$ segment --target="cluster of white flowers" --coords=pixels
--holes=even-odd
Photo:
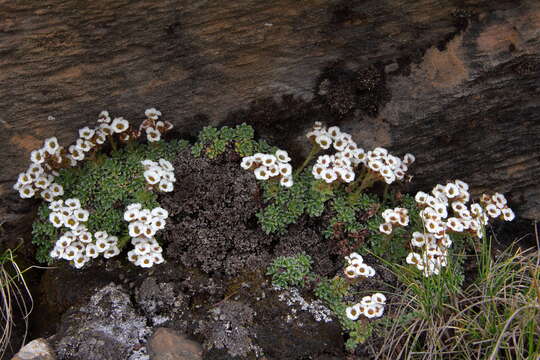
[[[124,214],[124,218],[129,224],[129,235],[132,237],[131,242],[135,249],[128,252],[128,259],[133,263],[138,266],[146,268],[164,262],[162,254],[163,250],[154,237],[157,232],[165,227],[168,215],[168,211],[160,207],[152,209],[142,209],[142,204],[135,203],[128,206]]]
[[[148,142],[156,142],[161,140],[161,136],[165,133],[169,131],[173,128],[173,124],[167,121],[162,121],[158,119],[162,116],[161,112],[154,108],[150,108],[145,111],[145,114],[147,118],[139,127],[139,132],[141,133],[145,132],[147,137]]]
[[[55,198],[64,194],[64,190],[62,186],[54,182],[55,177],[59,174],[55,171],[66,165],[64,155],[65,151],[59,144],[56,137],[52,137],[45,140],[42,148],[32,151],[30,157],[31,163],[29,167],[26,171],[19,174],[17,181],[12,188],[18,191],[21,198],[32,198],[37,194],[45,200],[49,202],[53,201]]]
[[[480,202],[483,206],[488,215],[492,218],[498,218],[502,220],[508,221],[512,221],[515,217],[513,210],[509,208],[507,204],[507,200],[504,195],[499,193],[492,194],[494,195],[483,194],[480,199]]]
[[[497,193],[491,196],[483,195],[481,201],[482,205],[475,203],[468,205],[470,200],[469,185],[462,181],[456,180],[445,185],[437,184],[430,193],[418,192],[414,198],[421,209],[420,215],[424,223],[425,233],[414,232],[411,241],[411,245],[421,249],[421,253],[412,252],[406,258],[407,263],[414,265],[426,276],[436,275],[440,273],[441,268],[447,265],[448,248],[452,246],[451,233],[468,233],[479,238],[483,238],[483,227],[489,222],[489,216],[510,221],[515,217],[514,213],[507,205],[507,201],[504,195]]]
[[[149,186],[163,192],[169,192],[173,191],[174,187],[173,183],[177,181],[174,174],[174,168],[170,162],[164,159],[159,159],[157,163],[151,160],[144,160],[141,162],[144,168],[144,177]]]
[[[82,159],[84,157],[84,153],[96,146],[104,144],[108,137],[111,137],[117,133],[120,141],[125,142],[133,138],[138,138],[139,136],[138,132],[131,129],[129,122],[122,117],[110,118],[108,111],[103,110],[98,117],[98,126],[93,129],[86,127],[79,130],[79,135],[81,137],[77,140],[76,145],[69,148],[77,152],[77,154],[83,153]]]
[[[81,207],[79,199],[73,198],[68,199],[52,201],[49,206],[51,212],[49,215],[49,220],[55,228],[66,227],[73,231],[79,230],[89,218],[89,212]]]
[[[371,296],[366,296],[362,298],[361,302],[354,305],[346,308],[346,316],[351,320],[356,320],[362,315],[368,318],[380,317],[383,315],[386,302],[386,297],[381,293],[376,293]]]
[[[117,246],[118,239],[114,236],[109,236],[105,231],[99,231],[94,234],[90,233],[84,223],[88,221],[89,212],[81,207],[80,200],[73,198],[69,199],[52,201],[48,208],[52,210],[49,216],[49,221],[57,228],[66,227],[70,229],[57,240],[53,249],[50,253],[51,258],[64,259],[71,262],[76,268],[80,268],[93,258],[98,257],[100,253],[106,258],[110,258],[121,253]]]
[[[394,227],[398,227],[403,226],[403,227],[408,226],[409,222],[408,210],[404,208],[397,207],[393,209],[387,209],[383,211],[382,216],[385,222],[379,226],[379,231],[383,233],[388,235],[392,233]]]
[[[257,153],[252,156],[248,156],[243,158],[241,163],[241,167],[246,170],[253,170],[257,180],[268,180],[269,178],[278,177],[280,180],[280,184],[285,187],[291,187],[293,184],[292,167],[289,163],[291,159],[286,151],[282,150],[277,150],[275,154],[267,154]]]
[[[337,152],[333,155],[325,155],[319,156],[312,170],[313,176],[317,179],[321,179],[328,183],[336,181],[341,181],[349,183],[355,180],[355,168],[362,163],[375,178],[385,181],[388,185],[397,180],[403,180],[408,169],[408,167],[416,160],[412,154],[407,154],[401,159],[389,153],[387,149],[380,147],[366,153],[363,149],[358,147],[357,143],[352,140],[352,136],[345,132],[341,131],[339,127],[335,126],[328,128],[324,127],[321,122],[316,122],[313,127],[307,134],[309,140],[324,150],[328,149],[332,146]]]
[[[78,230],[69,231],[65,233],[56,241],[55,246],[50,253],[51,258],[60,259],[64,259],[71,262],[75,268],[81,268],[92,259],[97,257],[101,254],[107,259],[116,256],[121,253],[118,247],[118,238],[115,236],[110,236],[104,231],[98,231],[93,234],[87,231],[85,226],[79,226]]]
[[[383,180],[386,184],[391,184],[397,180],[403,180],[407,171],[409,166],[414,163],[415,157],[409,153],[405,154],[404,158],[402,159],[389,153],[387,149],[381,147],[377,147],[372,151],[367,152],[364,163],[367,167],[369,171],[375,174]]]
[[[374,268],[364,263],[362,256],[353,251],[349,256],[345,257],[349,265],[345,268],[344,272],[347,277],[350,278],[364,277],[365,278],[374,276],[375,272]]]

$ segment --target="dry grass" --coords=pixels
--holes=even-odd
[[[394,266],[393,270],[406,288],[399,292],[400,303],[389,326],[385,328],[384,343],[378,350],[378,359],[513,359],[540,359],[540,245],[537,228],[535,223],[537,248],[525,251],[516,246],[512,246],[494,258],[489,240],[481,243],[475,258],[477,265],[475,273],[466,276],[475,278],[464,284],[459,262],[451,263],[439,277],[422,278],[406,267]]]
[[[34,267],[30,267],[23,270],[18,266],[15,260],[14,251],[8,248],[0,257],[0,318],[1,316],[0,329],[1,333],[0,338],[0,358],[2,358],[10,346],[10,342],[16,323],[16,314],[20,314],[22,318],[24,326],[23,337],[20,341],[23,345],[25,343],[28,327],[29,316],[33,307],[33,302],[32,297],[24,277],[24,273]]]

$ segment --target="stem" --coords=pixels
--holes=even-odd
[[[388,199],[388,194],[389,184],[385,183],[385,185],[383,195],[383,205]]]
[[[363,179],[359,187],[353,192],[351,194],[349,198],[350,200],[354,201],[358,200],[359,196],[361,195],[362,191],[369,187],[373,185],[373,184],[377,178],[371,174],[369,171]]]
[[[109,137],[109,140],[111,144],[113,151],[116,152],[117,150],[117,146],[116,142],[113,137],[113,135],[112,133]]]
[[[301,166],[296,170],[294,174],[295,176],[299,175],[302,171],[309,163],[314,157],[321,149],[319,145],[315,143],[312,148],[310,152],[305,160]]]

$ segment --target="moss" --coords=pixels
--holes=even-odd
[[[304,286],[310,274],[311,270],[312,261],[311,257],[305,254],[297,254],[299,255],[288,257],[279,257],[273,260],[267,270],[267,275],[271,276],[273,285],[283,288],[287,288],[291,286]]]

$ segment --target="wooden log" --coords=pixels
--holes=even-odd
[[[418,156],[415,181],[421,188],[449,178],[461,178],[480,190],[491,189],[510,193],[520,216],[540,219],[539,155],[540,113],[540,4],[534,0],[471,1],[403,0],[332,1],[312,0],[163,1],[99,0],[91,2],[48,0],[33,2],[0,1],[0,150],[3,168],[0,178],[0,196],[5,197],[19,172],[27,168],[29,152],[40,145],[44,137],[57,136],[63,145],[75,140],[77,128],[91,124],[102,109],[136,122],[147,107],[158,107],[182,134],[193,135],[204,125],[252,121],[262,135],[276,141],[280,146],[302,150],[302,134],[314,119],[324,119],[328,123],[338,123],[353,133],[362,146],[386,145],[397,153],[412,152]]]

